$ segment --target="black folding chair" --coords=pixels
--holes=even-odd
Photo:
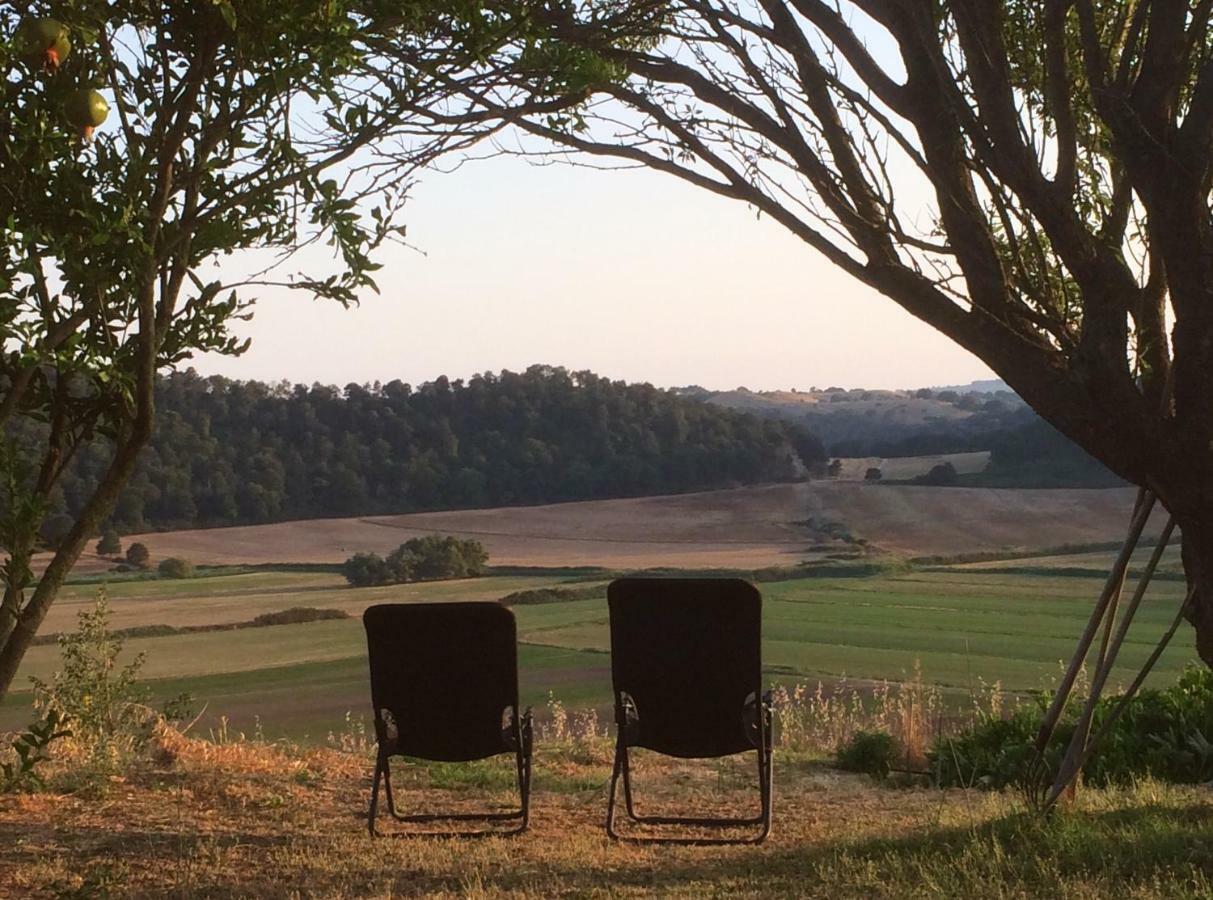
[[[755,587],[738,579],[700,578],[636,578],[616,579],[608,590],[617,743],[605,826],[611,839],[626,838],[615,829],[617,783],[622,777],[626,816],[639,825],[711,828],[758,826],[758,833],[748,838],[629,837],[625,839],[657,843],[701,844],[762,842],[770,833],[772,809],[772,713],[769,695],[761,694],[761,596]],[[755,817],[727,818],[639,815],[634,808],[628,751],[635,746],[682,758],[713,758],[756,750],[761,809]]]
[[[474,821],[487,826],[477,830],[435,831],[409,830],[407,834],[466,836],[522,833],[528,824],[532,749],[532,723],[530,710],[519,714],[515,615],[510,610],[490,601],[422,604],[386,604],[368,607],[363,618],[367,634],[375,731],[378,747],[368,822],[369,833],[375,837],[380,781],[384,782],[388,812],[399,822],[414,823]],[[406,756],[435,761],[464,761],[484,759],[509,752],[515,756],[520,803],[517,811],[458,813],[448,812],[398,813],[392,788],[389,757]]]

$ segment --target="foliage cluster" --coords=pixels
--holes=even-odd
[[[102,589],[94,606],[79,613],[77,632],[60,635],[61,669],[47,682],[34,677],[35,708],[48,716],[53,714],[71,721],[74,738],[88,749],[93,762],[111,766],[124,750],[141,743],[146,739],[149,691],[137,681],[146,656],[140,652],[122,666],[119,661],[125,640],[109,631],[109,607],[106,592]]]
[[[120,536],[116,530],[108,527],[102,534],[95,547],[96,553],[100,556],[118,556],[122,554],[122,548]]]
[[[1194,665],[1185,670],[1176,683],[1165,688],[1145,690],[1130,700],[1123,715],[1115,722],[1084,768],[1085,781],[1094,785],[1124,784],[1143,777],[1178,783],[1202,783],[1213,779],[1213,670]],[[1028,776],[1035,757],[1033,742],[1047,696],[1040,698],[1041,704],[1026,704],[1005,716],[980,716],[970,727],[936,742],[928,755],[933,776],[941,786],[977,786],[997,788],[1018,784]],[[1059,725],[1044,761],[1053,772],[1076,727],[1072,717]],[[1097,733],[1120,698],[1108,696],[1100,701],[1093,720],[1092,733]]]
[[[13,758],[0,760],[0,793],[45,788],[45,782],[39,768],[51,759],[49,748],[54,742],[71,736],[68,718],[56,710],[49,710],[45,717],[29,726],[26,731],[16,736],[9,746],[9,755]]]
[[[871,731],[861,730],[856,732],[836,750],[835,759],[837,767],[843,770],[867,774],[879,780],[887,778],[899,756],[899,749],[893,736],[886,731]]]
[[[142,568],[146,567],[150,559],[150,554],[146,545],[140,542],[134,542],[128,548],[126,554],[126,560],[127,564],[136,568]]]
[[[254,617],[250,624],[256,627],[295,624],[345,619],[349,617],[349,613],[341,609],[305,607],[293,607],[286,610],[260,614]]]
[[[597,584],[578,588],[558,587],[530,589],[513,592],[500,598],[499,602],[506,606],[533,605],[605,598],[606,594],[606,584]]]
[[[938,486],[949,486],[956,485],[960,479],[959,473],[951,462],[943,462],[932,467],[928,472],[913,479],[914,483],[918,484]]]
[[[113,514],[110,524],[125,533],[161,528],[242,524],[328,516],[380,514],[429,509],[507,505],[676,492],[791,479],[824,459],[819,443],[798,426],[701,403],[649,385],[613,381],[588,373],[535,365],[524,372],[477,375],[466,382],[441,378],[415,388],[395,380],[384,385],[335,387],[239,382],[187,372],[171,374],[157,383],[157,428]],[[109,451],[103,439],[81,447],[48,500],[53,514],[70,521],[103,471]],[[29,441],[40,426],[19,423]]]
[[[359,553],[347,559],[343,565],[343,574],[351,585],[360,587],[396,583],[472,577],[482,574],[489,555],[478,541],[434,534],[412,539],[402,544],[384,559],[374,553]]]
[[[191,561],[178,557],[167,557],[158,564],[157,570],[159,577],[167,579],[182,579],[194,577],[195,568]]]

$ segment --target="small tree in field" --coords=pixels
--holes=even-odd
[[[916,482],[929,485],[944,486],[956,485],[959,481],[959,474],[954,465],[948,461],[934,466],[925,474],[915,479]]]
[[[501,43],[524,37],[527,18],[501,9],[424,0],[400,3],[354,0],[151,2],[147,0],[57,0],[52,21],[41,6],[0,2],[0,473],[0,544],[9,554],[0,573],[0,699],[4,694],[67,574],[115,503],[153,429],[156,373],[199,352],[240,353],[245,346],[230,330],[250,313],[249,289],[275,284],[348,305],[374,284],[374,250],[399,236],[398,217],[412,171],[442,150],[474,140],[486,129],[468,124],[454,133],[436,127],[428,111],[445,105],[450,72],[465,73]],[[98,440],[109,448],[109,462],[34,587],[31,562],[47,504],[66,466],[81,445]],[[316,242],[333,248],[332,263],[310,259],[309,270],[275,278],[273,270]],[[238,251],[259,251],[220,273],[214,264]],[[408,62],[384,51],[408,46]]]
[[[101,556],[119,556],[122,552],[122,547],[120,538],[117,532],[112,529],[108,529],[103,532],[102,536],[98,541],[95,548],[97,554]]]
[[[403,544],[386,559],[399,582],[471,577],[481,575],[489,556],[481,543],[474,540],[464,540],[435,534],[409,540]]]
[[[483,545],[476,541],[435,534],[409,540],[402,544],[384,559],[373,553],[358,553],[346,560],[343,566],[343,574],[352,586],[366,586],[432,580],[474,577],[483,573],[488,557]]]
[[[150,554],[147,547],[142,542],[136,542],[131,544],[126,553],[126,562],[131,566],[142,569],[147,566],[150,559]]]
[[[878,481],[882,479],[883,475],[882,470],[877,467],[870,467],[866,469],[864,477],[866,481]]]
[[[361,587],[389,584],[397,580],[392,570],[378,554],[370,553],[357,553],[347,559],[343,564],[342,572],[350,586]]]

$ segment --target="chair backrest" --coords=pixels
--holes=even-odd
[[[758,699],[761,693],[761,594],[750,584],[736,578],[634,578],[617,579],[609,587],[612,676],[619,722],[624,694],[631,698],[638,715],[638,726],[628,743],[682,758],[721,756],[754,748],[752,735],[745,721],[746,701]]]
[[[518,694],[516,628],[513,612],[494,602],[384,604],[369,607],[362,616],[367,633],[372,695],[377,735],[382,743],[387,738],[383,710],[389,711],[398,735],[390,752],[432,760],[457,761],[485,758],[509,750],[503,731],[503,717],[507,710],[517,716]]]

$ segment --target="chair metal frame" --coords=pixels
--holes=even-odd
[[[397,822],[419,825],[430,823],[480,823],[480,828],[402,829],[383,835],[394,837],[473,837],[520,834],[528,828],[533,750],[533,720],[530,708],[520,713],[517,683],[516,625],[511,611],[493,602],[460,602],[431,606],[423,613],[412,604],[383,604],[367,608],[363,618],[367,629],[374,720],[377,748],[367,820],[369,836],[380,836],[376,826],[382,784],[388,814]],[[507,754],[514,756],[519,801],[516,809],[466,812],[436,810],[400,811],[391,780],[391,757],[453,762],[488,759]],[[441,629],[436,633],[473,653],[479,648],[486,654],[481,661],[485,675],[463,667],[458,674],[447,671],[451,643],[434,644],[435,628]],[[436,717],[441,717],[451,700],[470,695],[479,699],[473,716],[450,720],[455,732],[432,729]],[[459,743],[459,725],[471,726],[476,731],[471,744]],[[499,709],[499,729],[489,725],[485,715]],[[427,649],[433,647],[448,647],[427,662]],[[402,644],[396,635],[403,626],[409,635]],[[437,746],[426,739],[445,734]],[[461,676],[455,681],[448,680],[454,673]]]
[[[529,823],[533,738],[532,711],[528,708],[520,718],[515,710],[511,718],[510,738],[514,745],[515,761],[520,802],[518,809],[504,812],[446,813],[442,812],[403,814],[398,812],[391,782],[390,757],[396,755],[389,742],[379,742],[368,817],[368,830],[371,837],[380,837],[375,825],[377,814],[381,780],[384,788],[387,810],[391,817],[398,822],[416,824],[447,821],[452,822],[479,822],[488,825],[495,823],[515,823],[512,829],[490,827],[471,830],[435,830],[399,832],[389,835],[395,837],[465,837],[510,836],[524,833]]]
[[[621,714],[618,704],[616,715],[618,730],[613,770],[609,790],[606,829],[608,836],[613,840],[637,843],[689,845],[756,844],[764,842],[771,832],[773,803],[773,712],[769,691],[763,697],[758,721],[757,768],[761,808],[758,815],[751,817],[708,817],[641,815],[635,811],[630,770],[629,744],[626,735],[626,712],[622,713],[624,724],[620,724]],[[627,819],[637,826],[679,826],[703,828],[731,828],[759,826],[757,834],[749,837],[733,838],[637,836],[621,834],[616,827],[618,783],[623,780],[624,809]]]
[[[638,714],[633,699],[615,683],[614,690],[617,733],[613,767],[610,781],[605,828],[611,840],[638,843],[686,845],[754,844],[765,841],[772,829],[773,795],[773,707],[770,691],[757,697],[753,691],[738,714],[756,756],[760,809],[757,815],[734,817],[656,815],[639,814],[636,809],[631,774],[630,748],[645,745],[637,739]],[[623,808],[626,819],[636,826],[679,826],[683,828],[722,829],[758,827],[757,833],[745,837],[667,836],[622,834],[616,826],[619,811],[618,788],[620,780],[623,785]],[[748,751],[741,749],[722,754],[708,754],[686,758],[713,758]],[[651,579],[655,582],[693,582],[701,579]]]

